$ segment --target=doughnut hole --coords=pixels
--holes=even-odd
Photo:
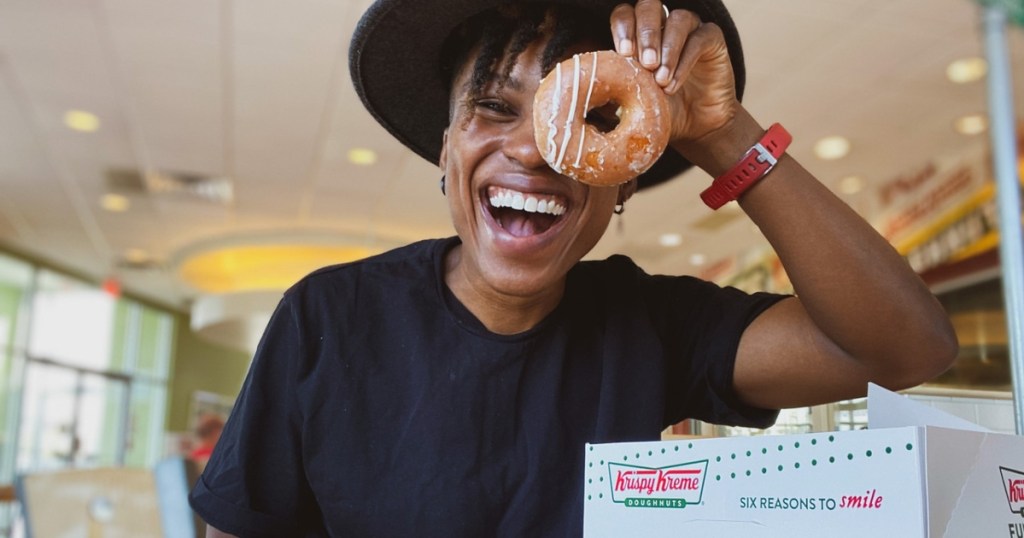
[[[607,133],[612,131],[620,124],[621,120],[622,110],[621,105],[614,101],[609,101],[608,103],[591,109],[585,114],[585,123],[589,124],[602,133]]]

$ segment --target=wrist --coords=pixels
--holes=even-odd
[[[729,201],[736,200],[748,190],[771,172],[782,157],[792,140],[790,133],[779,124],[775,122],[745,154],[741,159],[726,172],[716,177],[710,186],[701,193],[702,200],[712,209],[717,209]]]
[[[732,119],[722,126],[694,140],[674,142],[670,145],[692,163],[705,171],[713,178],[718,177],[735,165],[762,136],[766,130],[744,109],[740,106]]]

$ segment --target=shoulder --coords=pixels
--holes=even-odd
[[[634,293],[647,291],[654,292],[661,290],[689,291],[693,293],[709,292],[720,289],[719,285],[688,275],[649,274],[628,256],[617,254],[602,260],[589,260],[578,263],[570,274],[570,280],[574,280],[578,283],[586,283],[606,287],[612,290],[622,290]]]
[[[579,263],[569,272],[569,279],[579,281],[597,281],[616,280],[635,281],[644,277],[648,276],[632,259],[624,255],[617,254],[601,260],[586,260]]]
[[[299,285],[319,282],[349,275],[372,273],[390,273],[403,276],[409,270],[419,271],[428,270],[437,257],[452,244],[454,238],[422,240],[378,254],[350,262],[327,266],[314,271],[299,281]]]
[[[350,294],[355,286],[368,279],[372,281],[387,283],[391,285],[400,286],[404,283],[421,286],[430,281],[442,260],[444,253],[457,241],[453,238],[423,240],[355,261],[328,266],[315,270],[301,279],[285,292],[286,299],[301,300],[325,294],[341,293]]]
[[[570,273],[569,286],[582,301],[602,301],[618,308],[630,305],[652,312],[656,318],[671,319],[692,323],[698,320],[705,323],[723,318],[735,317],[748,321],[785,296],[760,292],[752,294],[730,286],[724,286],[689,275],[649,274],[628,257],[615,254],[607,259],[581,262]]]
[[[287,321],[304,330],[325,333],[332,327],[349,326],[384,317],[397,309],[418,308],[438,302],[438,272],[442,266],[445,252],[456,242],[455,238],[420,241],[356,261],[329,266],[313,271],[291,286],[283,295],[274,316],[281,322]]]

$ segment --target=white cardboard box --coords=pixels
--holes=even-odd
[[[957,538],[1009,537],[1024,538],[1024,437],[925,425],[851,431],[779,436],[738,437],[676,441],[586,445],[584,484],[584,535],[588,537],[798,537]],[[890,414],[914,416],[904,408]],[[869,415],[880,413],[872,402]],[[935,415],[923,422],[934,425]]]

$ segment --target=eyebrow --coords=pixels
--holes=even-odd
[[[488,91],[489,86],[494,89],[491,91],[510,90],[516,92],[523,92],[525,89],[523,82],[518,78],[511,76],[505,80],[503,84],[498,81],[498,75],[495,75],[480,89],[484,92]],[[467,94],[472,92],[472,81],[467,81],[463,86]]]
[[[508,88],[514,91],[523,91],[524,87],[523,83],[517,78],[510,76],[505,82],[503,86]]]

